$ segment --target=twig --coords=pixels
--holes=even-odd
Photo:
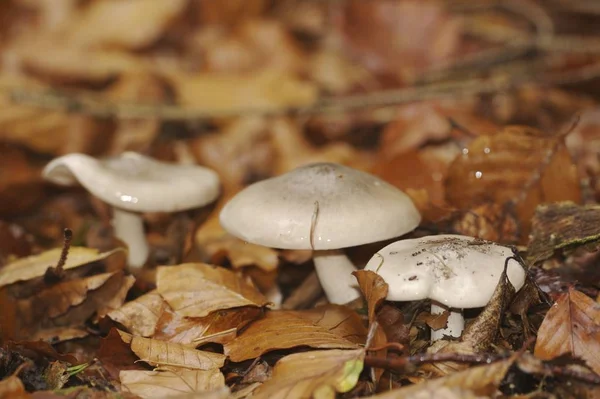
[[[44,282],[47,284],[54,284],[58,282],[63,279],[65,274],[64,270],[64,266],[66,262],[68,257],[68,253],[70,248],[73,234],[71,229],[65,228],[64,231],[64,238],[63,245],[60,257],[58,262],[55,267],[48,267],[45,273],[44,278]]]
[[[509,356],[505,355],[489,354],[469,354],[447,353],[438,353],[434,354],[425,354],[395,358],[380,358],[373,356],[365,356],[365,365],[372,367],[381,368],[389,370],[404,370],[408,367],[426,363],[443,362],[474,363],[483,363],[488,364],[505,359]]]

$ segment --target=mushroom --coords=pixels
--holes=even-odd
[[[432,340],[438,340],[445,335],[460,337],[464,328],[464,318],[460,309],[483,307],[488,303],[499,281],[508,259],[507,277],[517,291],[523,286],[525,279],[525,272],[521,264],[514,259],[512,249],[492,242],[461,235],[438,235],[398,241],[387,246],[378,252],[370,259],[365,268],[379,274],[389,285],[387,299],[393,301],[403,301],[431,299],[431,314],[440,314],[447,310],[451,311],[445,328],[432,332]]]
[[[215,200],[220,193],[220,182],[217,174],[211,170],[200,166],[178,165],[161,162],[134,152],[126,152],[116,157],[99,160],[84,154],[74,153],[62,156],[51,161],[42,172],[44,178],[56,184],[70,186],[78,183],[93,195],[112,206],[113,210],[112,222],[116,235],[129,246],[128,262],[131,267],[138,268],[144,265],[149,253],[149,248],[145,235],[141,212],[175,212],[203,206]]]
[[[384,240],[400,236],[414,229],[420,222],[421,216],[409,197],[398,189],[370,174],[334,163],[314,163],[293,170],[285,174],[252,184],[237,194],[225,205],[220,214],[220,221],[224,229],[234,236],[251,243],[282,249],[314,250],[313,257],[317,274],[329,301],[338,304],[348,303],[360,296],[352,272],[357,269],[340,249]]]

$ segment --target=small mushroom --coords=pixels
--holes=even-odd
[[[442,314],[446,309],[450,311],[446,329],[432,331],[432,340],[438,340],[445,335],[460,337],[464,328],[464,318],[460,309],[483,307],[488,303],[503,272],[507,258],[513,256],[512,249],[491,242],[460,235],[438,235],[398,241],[387,246],[375,254],[364,268],[378,273],[389,285],[388,300],[395,301],[405,301],[431,299],[431,314]],[[521,264],[513,259],[508,260],[507,277],[517,291],[523,286],[525,279],[525,272]]]
[[[126,152],[116,157],[99,160],[84,154],[74,153],[59,157],[50,162],[43,170],[43,177],[54,183],[67,186],[79,184],[92,194],[113,207],[113,224],[115,235],[124,241],[129,247],[128,263],[131,267],[136,268],[143,266],[149,254],[149,248],[144,231],[142,212],[175,212],[203,206],[215,200],[220,193],[220,183],[217,174],[211,170],[200,166],[178,165],[161,162],[134,152]]]
[[[347,303],[359,297],[355,278],[351,273],[357,269],[340,249],[384,240],[400,236],[414,229],[420,222],[421,216],[408,196],[396,188],[372,175],[334,163],[316,163],[300,167],[280,176],[261,181],[249,186],[237,194],[225,205],[220,214],[220,223],[229,233],[245,241],[274,248],[289,249],[314,250],[313,258],[320,282],[330,302],[338,304]]]

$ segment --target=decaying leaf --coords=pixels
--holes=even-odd
[[[6,398],[23,399],[31,397],[26,391],[20,379],[16,376],[10,376],[0,381],[0,398]]]
[[[130,344],[132,351],[143,361],[155,367],[173,367],[197,370],[209,370],[221,368],[225,361],[225,357],[221,354],[198,350],[179,344],[141,337],[133,336],[124,332],[119,331],[122,340],[126,343]]]
[[[157,291],[167,302],[175,312],[186,317],[204,317],[214,311],[245,306],[261,307],[268,304],[267,299],[251,284],[231,271],[223,268],[200,263],[189,263],[176,266],[159,267],[157,271]]]
[[[532,231],[531,238],[526,257],[532,262],[540,262],[551,257],[555,251],[589,244],[596,244],[600,239],[600,205],[578,205],[572,202],[561,202],[561,203],[542,205],[538,207],[532,222]]]
[[[92,276],[86,278],[66,281],[47,288],[30,298],[18,300],[17,305],[21,334],[28,334],[30,339],[49,339],[55,342],[88,335],[84,323],[93,316],[101,317],[110,311],[121,306],[128,291],[135,281],[134,276],[126,276],[121,272],[112,272]]]
[[[342,350],[313,351],[289,355],[278,361],[274,368],[272,378],[254,391],[252,398],[260,399],[309,398],[334,398],[336,392],[344,393],[350,391],[356,384],[363,368],[364,350],[360,349]]]
[[[375,320],[377,308],[381,305],[386,298],[388,293],[388,285],[379,274],[370,271],[361,270],[353,272],[353,275],[357,278],[360,289],[366,301],[367,300],[369,321],[371,323]]]
[[[443,392],[443,388],[449,388],[451,392],[455,387],[474,395],[480,395],[487,397],[495,393],[507,372],[514,362],[512,358],[488,365],[478,366],[440,378],[429,380],[413,386],[398,389],[377,395],[372,398],[381,399],[393,399],[432,398],[441,397],[436,395]]]
[[[149,337],[154,334],[159,319],[166,305],[161,296],[155,291],[151,291],[133,300],[126,303],[118,309],[115,309],[108,313],[108,317],[126,327],[128,331],[134,335],[144,337]]]
[[[7,265],[0,270],[0,287],[14,283],[18,281],[26,281],[34,278],[43,276],[48,268],[57,264],[60,258],[61,252],[61,248],[56,248],[36,255],[20,259]],[[66,270],[74,268],[97,261],[105,259],[111,255],[120,251],[125,251],[122,247],[106,252],[100,253],[96,249],[81,247],[70,247],[69,254],[67,260],[63,268]]]
[[[256,266],[266,271],[271,271],[276,269],[279,263],[277,252],[270,248],[246,242],[227,233],[220,224],[218,216],[221,208],[217,208],[211,215],[207,221],[197,230],[195,238],[198,246],[203,255],[209,258],[212,263],[220,264],[226,257],[234,268],[238,268],[248,266]]]
[[[240,308],[220,310],[201,318],[193,318],[183,317],[174,312],[167,306],[160,317],[153,338],[181,344],[187,346],[198,346],[208,343],[215,343],[224,344],[236,338],[238,331],[252,321],[260,317],[264,311],[260,308],[249,306]]]
[[[202,399],[221,399],[227,397],[227,390],[223,391],[223,395],[217,395],[213,396],[209,394],[205,397],[202,393],[209,393],[225,386],[225,382],[223,374],[217,369],[209,370],[183,370],[150,371],[135,370],[121,371],[119,377],[121,383],[126,390],[144,399],[178,397],[184,394],[196,394],[192,397]]]
[[[225,345],[225,353],[234,362],[255,358],[269,351],[280,349],[288,349],[300,346],[306,346],[323,349],[335,348],[340,349],[357,349],[357,341],[363,343],[366,336],[366,330],[354,312],[347,308],[337,306],[335,307],[327,307],[306,311],[270,311],[261,319],[254,322],[239,335],[239,337]]]
[[[570,288],[568,292],[564,293],[556,302],[548,312],[539,329],[534,352],[535,356],[541,359],[551,359],[569,353],[576,357],[583,359],[596,373],[600,374],[600,304],[577,290]]]
[[[462,209],[467,209],[488,202],[513,205],[521,227],[520,241],[526,240],[529,232],[530,220],[534,213],[536,206],[542,203],[568,200],[580,202],[581,196],[577,167],[573,162],[561,136],[546,135],[532,128],[513,126],[489,136],[478,136],[450,166],[445,184],[446,188],[446,198],[450,204]]]

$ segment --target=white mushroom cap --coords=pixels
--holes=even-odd
[[[277,248],[290,249],[311,249],[311,227],[314,223],[313,242],[315,250],[337,249],[370,243],[400,236],[414,229],[420,222],[421,216],[409,197],[400,190],[372,175],[341,165],[330,163],[315,163],[298,168],[286,174],[256,183],[242,190],[225,205],[220,214],[220,223],[229,233],[251,243]]]
[[[217,174],[211,170],[204,167],[164,163],[134,152],[126,152],[117,157],[99,160],[84,154],[74,153],[54,159],[43,170],[44,178],[57,184],[66,185],[74,185],[78,182],[92,194],[116,208],[134,212],[174,212],[203,206],[215,200],[220,191],[220,182]]]
[[[452,308],[472,308],[485,306],[489,301],[504,269],[506,259],[514,254],[511,249],[491,242],[460,235],[438,235],[394,242],[381,250],[371,258],[365,268],[378,273],[389,285],[388,299],[395,301],[419,300],[428,298]],[[516,260],[512,259],[508,262],[507,275],[512,285],[518,290],[523,286],[525,279],[525,270]]]

